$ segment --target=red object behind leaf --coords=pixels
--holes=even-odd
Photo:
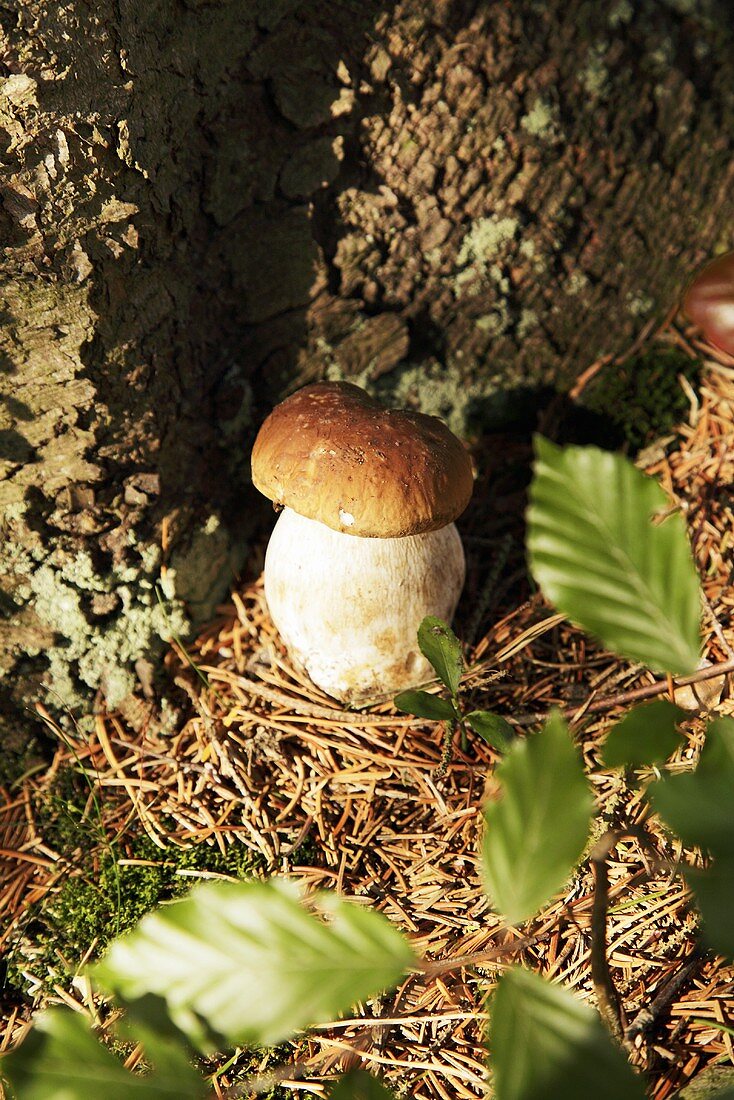
[[[734,355],[734,252],[729,252],[710,262],[693,279],[684,298],[683,307],[686,314],[702,331],[708,341],[730,355]]]

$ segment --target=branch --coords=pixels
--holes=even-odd
[[[734,672],[734,658],[727,661],[711,665],[700,669],[690,676],[677,678],[667,678],[639,688],[613,694],[596,699],[592,698],[580,706],[566,706],[562,712],[565,718],[574,721],[588,713],[601,713],[616,707],[655,697],[666,692],[711,679]],[[522,727],[531,726],[543,721],[548,716],[541,713],[508,718],[512,724]]]
[[[696,947],[687,961],[664,985],[648,1007],[642,1007],[626,1030],[625,1039],[629,1042],[633,1042],[637,1037],[650,1032],[661,1014],[672,1002],[677,992],[689,979],[700,966],[706,954],[700,947]]]
[[[734,671],[734,658],[730,660],[702,668],[690,676],[672,679],[668,678],[640,688],[614,694],[588,703],[579,708],[566,708],[565,715],[572,718],[583,713],[596,713],[605,711],[619,705],[623,705],[663,694],[670,689],[670,684],[675,689],[711,679]]]
[[[609,897],[608,893],[609,881],[608,876],[607,857],[620,838],[620,834],[610,831],[603,836],[594,847],[589,857],[594,879],[594,888],[591,921],[591,974],[600,1014],[607,1027],[617,1041],[622,1044],[625,1038],[621,1007],[608,964],[607,949],[607,917]]]
[[[522,938],[490,950],[461,956],[455,956],[446,960],[435,962],[425,959],[420,960],[417,965],[417,969],[429,977],[437,976],[457,969],[479,967],[526,949],[539,942],[548,933],[542,932],[535,935]]]

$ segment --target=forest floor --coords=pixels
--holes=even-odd
[[[249,573],[217,616],[186,649],[175,640],[165,661],[171,678],[187,698],[188,716],[170,733],[143,713],[136,730],[114,714],[98,716],[93,735],[75,741],[60,733],[53,761],[7,790],[0,811],[0,941],[7,963],[0,1050],[18,1042],[35,1007],[51,1001],[95,1012],[83,965],[152,904],[177,895],[198,879],[278,872],[311,888],[333,890],[378,908],[408,933],[417,951],[435,961],[472,955],[463,968],[409,977],[397,991],[355,1010],[355,1016],[319,1027],[294,1046],[209,1066],[216,1096],[253,1074],[279,1083],[275,1095],[328,1095],[329,1078],[352,1064],[383,1074],[400,1095],[423,1100],[468,1100],[487,1093],[484,1001],[502,967],[518,961],[594,1000],[590,968],[590,932],[594,885],[591,867],[583,862],[566,893],[520,930],[494,915],[478,876],[477,840],[498,754],[477,736],[445,762],[443,726],[399,714],[390,703],[355,712],[342,710],[290,666],[267,614],[260,575],[265,536],[253,548]],[[477,445],[478,481],[473,504],[460,523],[468,560],[467,586],[454,627],[464,643],[468,670],[461,685],[468,707],[497,711],[521,731],[542,719],[554,705],[580,708],[574,728],[597,798],[601,824],[646,836],[619,841],[610,858],[608,956],[634,1063],[647,1074],[653,1100],[670,1098],[706,1067],[734,1063],[733,968],[699,947],[696,919],[683,878],[657,866],[700,858],[661,828],[635,786],[600,764],[599,748],[620,708],[583,716],[585,702],[649,683],[651,674],[601,650],[545,603],[528,579],[524,560],[522,519],[530,453],[528,436],[510,435]],[[657,341],[704,361],[696,388],[681,378],[689,412],[681,426],[640,454],[638,464],[657,477],[686,516],[708,603],[704,624],[705,654],[712,662],[732,657],[734,592],[730,586],[734,465],[734,364],[671,325]],[[701,746],[703,723],[698,715],[685,724],[686,741],[669,767],[687,769]],[[724,699],[718,713],[734,713],[734,702]]]

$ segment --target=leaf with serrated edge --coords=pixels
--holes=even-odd
[[[709,723],[699,763],[695,771],[666,775],[647,790],[654,809],[668,826],[678,834],[685,843],[700,846],[723,858],[734,858],[734,718],[722,717]]]
[[[450,721],[456,719],[456,713],[451,703],[441,697],[419,690],[410,690],[401,693],[394,698],[395,707],[403,712],[419,717],[437,721]]]
[[[345,1075],[338,1083],[330,1094],[331,1100],[395,1100],[394,1094],[385,1087],[380,1080],[365,1071],[357,1069]]]
[[[486,711],[473,711],[465,715],[465,720],[472,730],[490,745],[500,751],[505,752],[516,736],[512,726],[502,717]]]
[[[621,1050],[615,1045],[594,1011],[571,993],[525,969],[513,967],[502,976],[492,999],[490,1014],[490,1049],[494,1078],[496,1100],[602,1100],[645,1100],[643,1080],[635,1074]]]
[[[22,1044],[2,1060],[2,1068],[17,1096],[23,1100],[88,1100],[92,1097],[104,1096],[104,1100],[128,1100],[132,1097],[154,1100],[192,1100],[208,1095],[209,1089],[204,1080],[187,1062],[183,1051],[169,1050],[163,1063],[148,1075],[132,1073],[99,1041],[85,1017],[68,1009],[54,1008],[40,1014]],[[161,1045],[156,1048],[160,1056],[162,1049]]]
[[[208,1049],[213,1033],[231,1044],[252,1043],[273,1045],[292,1036],[297,1030],[322,1022],[395,984],[414,963],[414,956],[406,940],[381,913],[325,893],[317,896],[318,907],[331,915],[328,924],[307,910],[292,883],[274,881],[208,884],[194,889],[187,898],[146,916],[133,932],[116,941],[91,976],[127,1003],[152,993],[165,999],[172,1021],[201,1049]]]
[[[657,700],[634,708],[613,726],[602,751],[604,766],[608,768],[643,766],[665,761],[681,743],[682,739],[675,726],[686,716],[686,712],[668,700]]]
[[[540,732],[524,740],[515,741],[495,772],[501,795],[485,808],[486,827],[483,848],[483,871],[489,894],[496,909],[515,924],[534,915],[568,880],[587,843],[593,807],[593,801],[581,761],[562,716],[554,711]]]
[[[536,460],[529,498],[527,543],[531,569],[544,594],[564,615],[601,639],[605,646],[657,671],[675,674],[693,674],[698,664],[700,644],[700,588],[682,517],[674,514],[655,526],[651,517],[670,504],[662,488],[622,456],[591,447],[558,447],[536,436]]]
[[[422,621],[418,630],[418,644],[423,654],[431,664],[440,680],[454,696],[457,692],[464,666],[460,643],[454,633],[446,623],[437,617],[428,616]]]

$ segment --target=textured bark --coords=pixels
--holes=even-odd
[[[118,705],[138,681],[148,686],[159,637],[209,613],[241,557],[246,526],[251,385],[261,359],[243,342],[246,331],[275,317],[293,351],[284,350],[284,363],[293,358],[302,334],[318,256],[305,197],[321,184],[334,159],[331,108],[343,91],[336,65],[349,51],[328,4],[308,3],[310,25],[291,25],[292,3],[184,0],[0,0],[3,39],[0,120],[3,154],[0,295],[3,378],[0,495],[4,526],[0,557],[3,592],[0,650],[6,712],[51,690],[48,702],[88,710],[98,690]],[[369,19],[361,2],[347,0],[341,14],[360,44]],[[158,582],[170,603],[165,613],[155,597]],[[326,12],[332,23],[329,35],[320,27]]]
[[[305,368],[368,383],[447,417],[457,429],[501,419],[527,385],[566,385],[597,357],[626,350],[646,323],[662,317],[679,295],[689,274],[716,243],[731,242],[734,211],[734,44],[729,4],[694,0],[594,3],[562,0],[480,3],[469,0],[422,5],[407,0],[380,18],[366,60],[352,162],[362,167],[321,201],[330,289],[314,303],[308,331],[313,356]]]
[[[39,695],[41,680],[70,705],[86,706],[97,689],[118,703],[138,679],[147,684],[156,641],[168,628],[153,589],[161,581],[178,629],[207,612],[241,556],[247,504],[247,458],[253,393],[256,416],[300,381],[345,376],[449,418],[455,428],[503,416],[519,389],[548,382],[563,386],[599,354],[620,351],[675,299],[690,268],[717,244],[734,213],[732,40],[726,0],[517,1],[506,3],[336,0],[0,0],[2,30],[0,331],[4,392],[0,428],[1,579],[0,664],[5,671],[6,709]]]

